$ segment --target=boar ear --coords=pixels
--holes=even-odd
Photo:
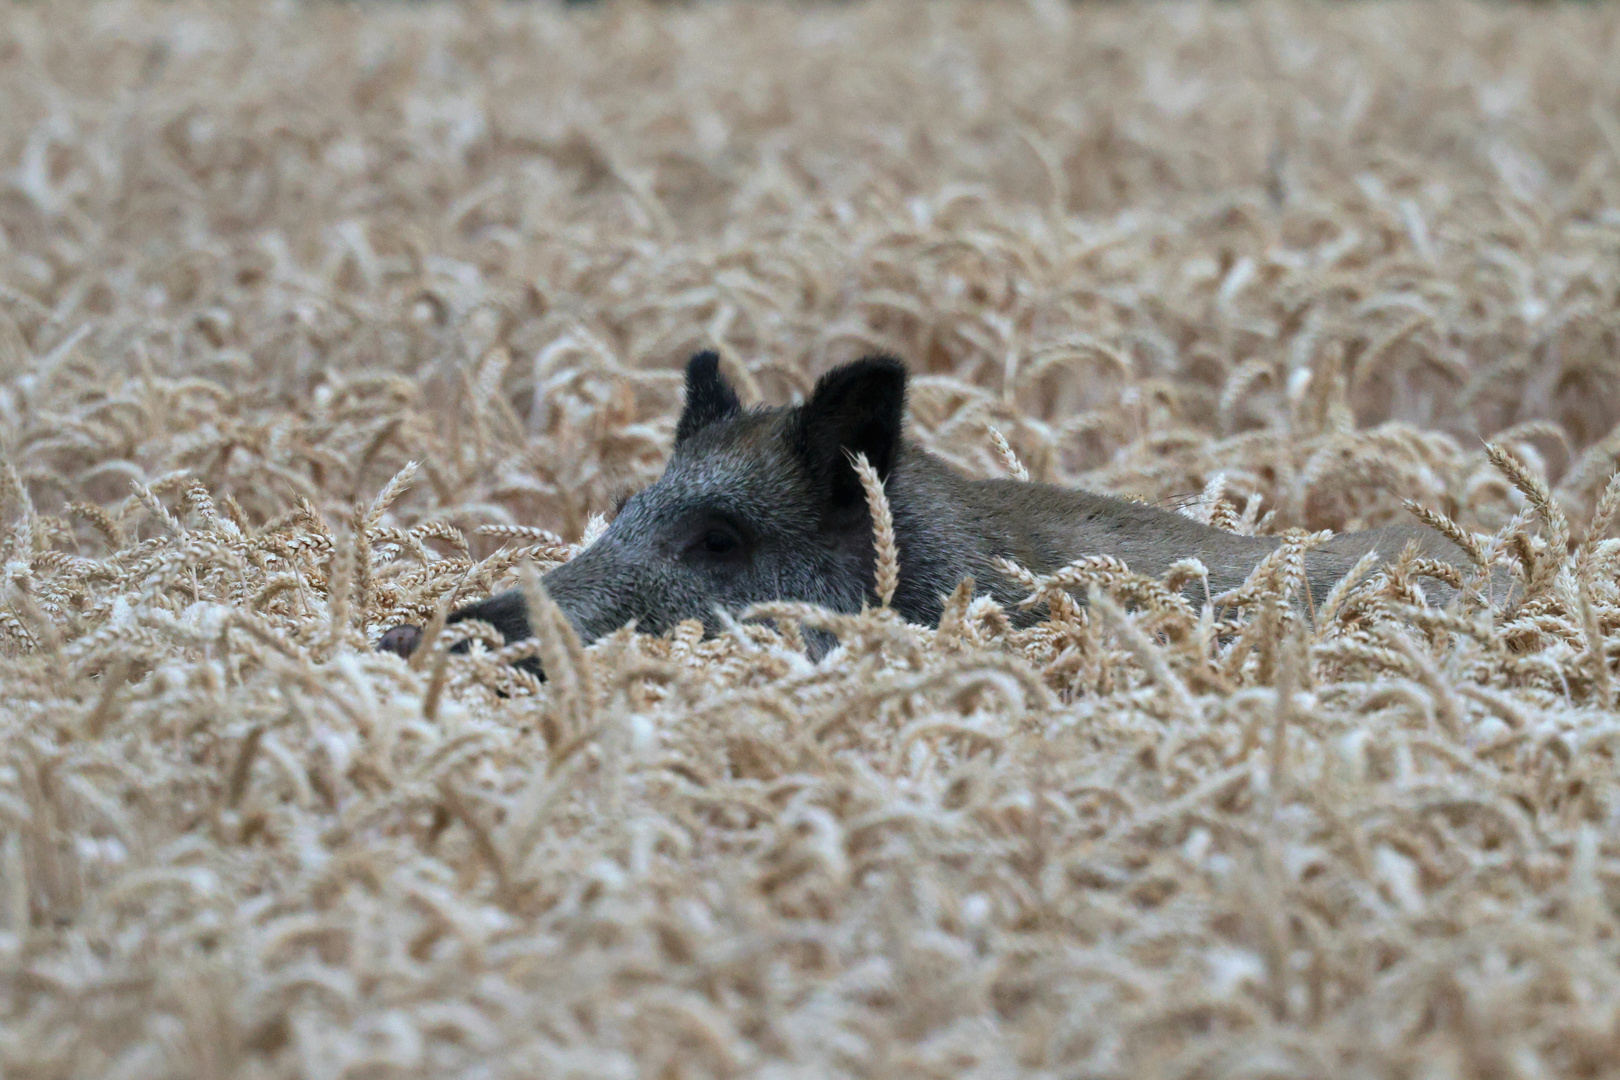
[[[897,360],[887,357],[871,357],[838,367],[821,377],[809,399],[799,410],[795,432],[797,444],[813,475],[827,484],[834,504],[856,503],[865,497],[848,455],[863,453],[881,478],[886,479],[900,451],[906,376],[905,367]]]
[[[734,391],[719,370],[720,357],[714,351],[704,351],[693,356],[687,364],[685,390],[685,406],[678,423],[675,440],[678,445],[704,427],[738,414],[742,411],[742,406]]]

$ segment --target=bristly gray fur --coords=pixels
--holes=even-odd
[[[597,543],[544,577],[545,586],[586,642],[631,622],[656,634],[685,619],[699,618],[713,632],[716,606],[735,612],[764,600],[798,600],[849,613],[875,602],[873,526],[846,451],[864,453],[884,479],[899,551],[900,580],[891,605],[910,622],[937,624],[945,597],[969,574],[980,592],[1012,604],[1025,594],[997,565],[1005,557],[1036,573],[1049,573],[1084,555],[1115,555],[1137,573],[1158,577],[1178,560],[1194,556],[1206,564],[1213,593],[1237,587],[1279,540],[1230,534],[1166,510],[1099,494],[1022,481],[970,479],[903,437],[905,370],[896,360],[878,357],[842,366],[823,377],[809,399],[800,406],[744,410],[719,371],[717,356],[705,352],[688,364],[687,399],[671,459],[658,481],[629,499]],[[1416,525],[1340,535],[1306,556],[1307,586],[1319,599],[1370,549],[1392,558],[1416,540],[1425,556],[1464,565],[1462,551],[1434,531]],[[462,608],[449,618],[488,620],[511,642],[531,634],[522,594],[514,590]]]

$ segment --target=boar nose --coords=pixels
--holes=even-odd
[[[423,637],[422,627],[403,623],[386,631],[380,636],[375,646],[376,651],[393,653],[407,659],[419,648]],[[515,665],[528,671],[540,680],[545,682],[545,674],[537,658],[527,657],[517,661]],[[451,647],[450,653],[465,653],[469,651],[469,642],[463,641]]]
[[[403,624],[394,627],[383,633],[376,644],[377,651],[391,652],[408,659],[419,647],[423,633],[421,628],[413,625]]]

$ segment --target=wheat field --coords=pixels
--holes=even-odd
[[[43,1078],[833,1078],[1596,1077],[1620,1073],[1620,480],[1620,9],[1610,6],[1004,3],[265,5],[127,2],[6,6],[0,32],[0,1076]],[[713,346],[746,402],[788,403],[836,362],[887,351],[912,367],[911,433],[975,476],[1019,475],[1155,501],[1225,528],[1287,539],[1219,608],[1182,599],[1195,562],[1156,582],[1101,558],[1026,582],[1049,617],[1022,630],[995,603],[958,592],[938,629],[781,604],[708,640],[696,625],[580,645],[552,610],[531,645],[399,658],[371,650],[380,631],[527,581],[576,552],[668,454],[686,356]],[[1460,540],[1476,560],[1448,608],[1425,606],[1411,552],[1367,562],[1300,618],[1302,554],[1323,532],[1411,520],[1414,512]],[[544,685],[504,662],[527,649],[545,660]],[[802,643],[819,626],[841,643],[817,661]],[[1487,563],[1518,577],[1512,596],[1488,589]]]

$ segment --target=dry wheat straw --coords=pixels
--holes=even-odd
[[[874,573],[874,590],[882,606],[889,607],[899,580],[899,557],[892,515],[882,480],[868,461],[864,453],[856,453],[851,459],[864,491],[873,524],[875,568]]]
[[[1030,480],[1030,473],[1002,432],[991,424],[986,426],[996,453],[1007,470],[1015,479],[1026,482]]]

